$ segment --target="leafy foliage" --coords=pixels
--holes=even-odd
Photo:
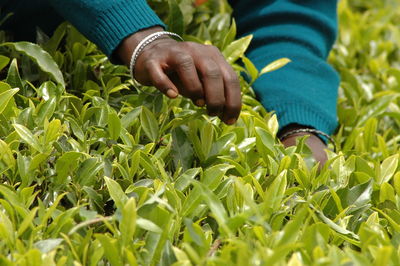
[[[287,265],[313,264],[318,265],[399,265],[400,200],[399,142],[400,118],[399,114],[400,54],[397,46],[400,42],[399,1],[340,1],[339,15],[341,24],[340,37],[329,59],[342,75],[339,104],[339,118],[342,125],[336,136],[337,152],[329,152],[329,162],[321,171],[314,165],[303,139],[298,146],[285,149],[276,139],[278,124],[275,116],[268,112],[255,100],[250,85],[257,77],[289,62],[286,58],[259,71],[244,55],[252,36],[235,40],[236,26],[230,16],[230,9],[224,1],[210,1],[195,7],[190,0],[151,1],[175,32],[185,32],[185,39],[216,44],[237,71],[247,73],[250,83],[241,78],[243,93],[243,111],[236,126],[226,126],[217,119],[206,116],[205,111],[183,98],[168,100],[153,88],[139,86],[130,79],[126,67],[113,65],[89,42],[68,24],[62,24],[49,40],[44,35],[39,45],[2,41],[0,61],[0,187],[0,265],[126,265]]]

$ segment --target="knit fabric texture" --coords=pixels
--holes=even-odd
[[[243,36],[253,34],[254,38],[247,55],[259,70],[270,62],[283,57],[289,58],[292,62],[279,70],[263,75],[254,83],[253,88],[262,104],[267,110],[276,112],[281,128],[293,123],[309,126],[330,134],[334,132],[337,126],[336,106],[339,82],[339,77],[337,73],[326,61],[328,55],[336,38],[337,32],[337,0],[271,0],[267,1],[251,0],[237,0],[232,2],[234,9],[234,15],[237,22],[239,34]]]
[[[149,6],[145,0],[47,0],[52,4],[59,14],[72,23],[84,35],[93,42],[97,44],[100,49],[108,56],[110,56],[123,39],[133,33],[146,28],[157,25],[164,26],[163,23]]]

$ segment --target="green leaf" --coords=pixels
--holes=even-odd
[[[110,138],[114,140],[118,140],[119,136],[120,136],[121,128],[122,127],[121,122],[118,116],[115,112],[109,112],[108,117],[108,129],[110,136]]]
[[[43,149],[36,137],[32,134],[30,130],[24,126],[19,124],[13,124],[13,126],[15,129],[17,133],[24,142],[31,146],[36,150],[40,152],[43,152]]]
[[[173,129],[171,133],[172,137],[172,152],[174,164],[176,168],[181,167],[185,170],[189,169],[191,166],[194,158],[193,149],[191,144],[188,139],[186,133],[180,128],[182,127],[178,127],[174,129]]]
[[[137,118],[140,114],[142,110],[141,107],[137,107],[128,113],[124,115],[121,119],[121,123],[122,125],[125,129],[132,125],[136,120]]]
[[[128,198],[118,183],[114,180],[105,176],[104,178],[109,192],[110,196],[114,201],[114,202],[118,209],[122,210],[128,200]]]
[[[69,23],[65,22],[61,24],[60,24],[54,32],[49,41],[45,44],[45,48],[50,54],[54,56],[58,48],[66,33],[66,31],[68,24]]]
[[[7,143],[0,139],[0,160],[4,161],[10,168],[14,168],[16,164],[16,162],[12,151]]]
[[[184,17],[180,8],[176,0],[168,0],[169,9],[167,23],[169,31],[171,31],[178,34],[178,35],[182,36],[184,32]]]
[[[237,30],[236,23],[234,19],[232,19],[231,27],[229,29],[228,33],[225,35],[222,46],[221,45],[221,50],[224,50],[227,46],[233,42],[236,36]]]
[[[290,62],[291,62],[291,60],[287,58],[283,58],[276,60],[264,67],[260,72],[260,76],[267,73],[277,70],[283,67]]]
[[[249,74],[251,78],[251,82],[254,82],[259,76],[259,72],[255,65],[246,57],[245,56],[241,56],[243,57],[241,58],[244,64],[248,74]]]
[[[53,119],[49,124],[45,126],[45,143],[48,144],[54,141],[58,138],[61,133],[61,121],[58,119]]]
[[[61,96],[63,92],[63,87],[62,89],[60,85],[56,85],[54,82],[50,81],[45,81],[47,82],[42,83],[38,90],[38,95],[40,96],[46,101],[54,97],[55,98],[60,99]]]
[[[396,193],[396,194],[400,195],[400,172],[398,172],[394,175],[393,179],[394,181],[393,184],[394,182],[394,186]]]
[[[193,184],[200,190],[201,196],[203,200],[207,205],[210,209],[213,216],[218,222],[219,226],[222,228],[222,232],[228,233],[229,231],[228,227],[226,226],[228,218],[226,211],[223,205],[216,195],[206,186],[203,183],[193,180]]]
[[[213,143],[214,134],[214,130],[212,124],[210,123],[208,123],[203,126],[200,132],[200,138],[202,145],[202,152],[206,157],[207,158],[210,152],[211,147]]]
[[[5,110],[8,105],[10,101],[13,97],[19,90],[18,88],[14,88],[16,89],[11,89],[0,93],[0,115]]]
[[[301,229],[306,219],[308,213],[307,208],[303,207],[295,213],[290,222],[287,223],[283,229],[283,231],[282,236],[281,236],[276,244],[276,247],[283,246],[291,243],[297,240],[295,239],[300,235],[299,232]]]
[[[10,58],[3,55],[0,55],[0,71],[6,67],[9,63],[10,62]]]
[[[271,132],[273,136],[276,136],[278,132],[279,128],[279,125],[278,120],[276,114],[273,114],[270,118],[267,123],[269,131]]]
[[[389,201],[396,202],[395,192],[393,187],[388,183],[383,183],[380,188],[379,201],[382,202]]]
[[[321,221],[328,225],[331,229],[344,236],[355,240],[357,240],[351,243],[358,245],[359,245],[359,236],[353,232],[346,229],[337,224],[327,217],[320,211],[315,208],[314,206],[310,205],[311,209],[316,213],[317,217],[321,219]]]
[[[392,178],[398,167],[399,159],[399,154],[395,154],[385,159],[382,163],[380,168],[381,172],[381,174],[378,181],[378,184],[382,184],[387,182]]]
[[[267,213],[270,215],[280,209],[284,197],[287,184],[287,170],[283,170],[274,180],[272,183],[267,189],[265,193],[264,199],[268,209],[271,210]]]
[[[48,253],[53,250],[63,242],[64,240],[60,238],[57,238],[53,239],[49,239],[38,241],[33,245],[43,253]]]
[[[41,103],[38,110],[36,121],[38,125],[43,125],[43,124],[46,119],[49,120],[51,119],[53,115],[56,108],[57,101],[55,97],[51,98],[47,101]]]
[[[213,191],[217,188],[220,183],[221,183],[222,179],[228,170],[234,168],[234,166],[225,164],[219,164],[206,169],[203,174],[202,181],[201,179],[202,183],[203,184]]]
[[[158,233],[159,234],[163,232],[163,231],[158,225],[154,223],[150,220],[139,217],[138,217],[136,222],[137,226],[143,229],[154,233]]]
[[[229,149],[236,139],[236,135],[234,132],[230,132],[230,133],[224,135],[218,138],[216,141],[212,142],[212,146],[209,155],[209,157],[214,156],[221,154],[224,154],[229,152]]]
[[[84,155],[83,153],[71,151],[72,152],[67,152],[58,158],[55,169],[57,174],[55,181],[56,184],[66,184],[67,178],[68,175],[75,169],[79,166],[78,159],[82,157]]]
[[[13,88],[23,89],[23,84],[20,76],[16,59],[13,59],[10,66],[8,70],[7,79],[6,77],[6,82]]]
[[[104,169],[104,163],[102,162],[97,158],[89,158],[87,159],[81,163],[76,173],[76,175],[74,181],[82,186],[89,186],[95,184],[95,178],[97,174],[100,170]]]
[[[397,94],[384,95],[375,99],[374,100],[371,104],[366,105],[366,107],[364,111],[359,115],[359,120],[358,118],[357,126],[361,126],[369,119],[373,117],[376,117],[380,115],[384,112],[385,112],[391,102],[395,101],[399,96],[400,94],[395,93]]]
[[[238,59],[242,57],[250,44],[251,41],[253,37],[252,35],[249,35],[233,42],[226,47],[227,48],[223,50],[223,54],[227,61],[232,64],[233,63]]]
[[[183,191],[191,184],[192,180],[193,179],[199,174],[201,169],[199,168],[192,168],[194,169],[189,169],[176,179],[175,186],[174,186],[176,190],[181,191]]]
[[[373,190],[372,181],[357,185],[350,188],[347,187],[336,190],[336,194],[340,200],[340,204],[344,209],[348,208],[346,213],[350,214],[367,206],[371,206],[368,204],[371,202],[372,192]],[[328,201],[324,210],[324,214],[331,216],[335,216],[341,211],[336,208],[335,200],[332,194],[332,198]]]
[[[65,87],[65,84],[63,76],[57,64],[54,60],[46,51],[42,49],[39,45],[28,42],[16,42],[12,43],[4,43],[0,46],[7,46],[11,47],[17,51],[22,53],[28,56],[35,62],[36,62],[41,69],[43,71],[50,75],[53,79],[64,87]]]
[[[100,241],[102,248],[103,246],[105,257],[107,258],[111,265],[116,266],[122,266],[125,264],[123,264],[121,255],[119,251],[120,249],[117,239],[115,239],[105,234],[96,234],[95,237]]]
[[[29,212],[19,226],[17,233],[18,236],[20,236],[26,231],[28,227],[33,227],[34,224],[32,223],[34,218],[35,218],[36,214],[38,210],[38,207],[35,207]]]
[[[159,128],[158,123],[154,115],[149,109],[144,106],[142,106],[142,111],[140,116],[141,122],[142,127],[144,131],[148,138],[154,142],[158,141]]]
[[[152,161],[145,153],[141,152],[140,153],[140,166],[142,166],[145,170],[148,175],[152,178],[155,179],[159,178],[159,175],[157,169],[155,165]]]
[[[73,133],[80,141],[84,142],[85,138],[85,135],[82,129],[79,125],[76,120],[70,117],[69,117],[65,119],[68,121]]]
[[[30,162],[29,168],[28,169],[29,171],[33,171],[39,168],[42,163],[46,161],[46,160],[49,156],[49,154],[47,153],[39,153],[34,156]],[[28,183],[24,185],[30,185],[30,182],[28,182]]]
[[[130,198],[125,204],[122,210],[122,219],[119,226],[123,243],[123,245],[125,245],[131,242],[133,242],[133,236],[135,232],[136,224],[136,205],[135,200],[134,198]]]
[[[256,135],[257,136],[256,141],[256,146],[266,162],[269,161],[268,156],[268,155],[271,156],[275,157],[275,149],[274,147],[275,143],[275,139],[269,132],[264,129],[259,127],[255,127]]]

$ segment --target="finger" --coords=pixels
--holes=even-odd
[[[204,105],[204,98],[203,87],[197,72],[195,64],[193,59],[191,55],[187,53],[179,52],[181,53],[171,53],[170,57],[170,61],[176,72],[179,78],[179,82],[183,88],[181,88],[181,94],[191,99],[195,104],[200,106]]]
[[[149,76],[153,86],[154,86],[169,98],[176,98],[179,94],[178,90],[174,84],[164,72],[159,63],[154,61],[153,61],[146,63],[146,67],[148,71]]]
[[[224,107],[225,103],[225,96],[223,79],[219,65],[213,60],[209,59],[203,60],[198,60],[198,69],[201,75],[202,82],[204,90],[205,96],[205,100],[207,108],[209,115],[214,116],[220,116],[223,112]]]
[[[241,96],[241,92],[240,83],[237,75],[233,69],[226,61],[221,54],[218,58],[217,62],[219,63],[221,71],[223,77],[225,98],[225,104],[222,119],[225,123],[230,125],[235,123],[239,117],[242,105]]]

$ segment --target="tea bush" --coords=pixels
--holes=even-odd
[[[340,35],[329,60],[342,76],[338,105],[340,126],[335,137],[336,151],[330,146],[328,164],[319,172],[302,138],[297,147],[284,148],[276,138],[278,124],[275,115],[266,111],[255,98],[250,85],[257,77],[285,64],[288,60],[282,59],[259,72],[244,55],[252,36],[236,39],[236,25],[231,19],[230,8],[224,1],[212,0],[196,7],[191,0],[152,0],[151,4],[169,25],[171,30],[184,35],[184,39],[217,45],[238,73],[247,73],[249,81],[241,78],[243,94],[243,110],[236,126],[226,126],[217,119],[208,117],[204,109],[196,107],[187,99],[168,100],[154,88],[140,86],[131,80],[126,67],[111,64],[101,52],[67,23],[62,24],[52,36],[48,37],[38,31],[38,44],[11,41],[3,32],[0,37],[0,265],[400,265],[400,173],[399,168],[400,96],[400,3],[396,0],[342,0],[339,7]]]

